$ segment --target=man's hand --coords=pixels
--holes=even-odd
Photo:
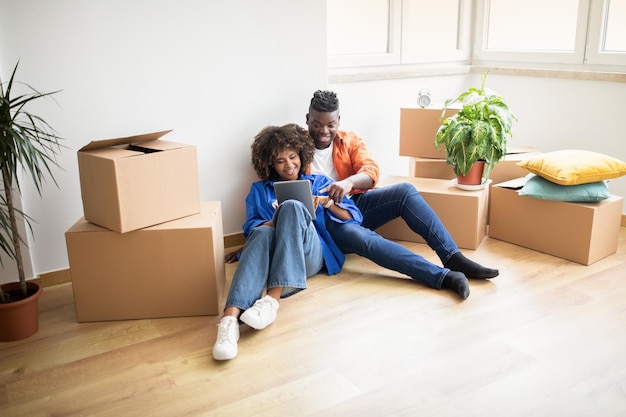
[[[335,182],[320,191],[321,192],[328,192],[328,197],[337,202],[341,202],[344,196],[350,193],[353,187],[352,181],[348,178],[341,181]]]

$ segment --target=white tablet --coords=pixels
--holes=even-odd
[[[311,185],[310,181],[306,180],[291,180],[289,181],[276,181],[274,184],[274,188],[278,203],[280,204],[286,200],[293,199],[302,202],[309,211],[314,220],[316,217],[313,200]]]

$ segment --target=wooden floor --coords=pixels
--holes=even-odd
[[[25,341],[0,344],[0,416],[113,416],[117,417],[200,416],[396,416],[504,416],[509,417],[558,416],[626,416],[626,228],[621,227],[619,252],[588,267],[488,238],[474,251],[464,251],[470,258],[500,269],[501,275],[492,281],[471,281],[471,296],[463,302],[450,292],[427,289],[352,254],[340,276],[314,276],[309,289],[281,303],[277,322],[261,332],[242,326],[239,357],[229,362],[215,362],[211,356],[218,316],[97,323],[76,323],[71,284],[67,283],[46,288],[40,300],[40,332]],[[426,245],[405,244],[434,262],[435,257]],[[227,269],[229,283],[235,266],[230,264]]]

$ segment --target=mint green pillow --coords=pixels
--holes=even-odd
[[[544,178],[534,174],[529,174],[526,178],[526,183],[519,192],[519,195],[533,197],[538,199],[565,202],[595,202],[607,199],[610,195],[606,180],[575,185],[563,185],[552,182]]]

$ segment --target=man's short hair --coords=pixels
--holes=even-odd
[[[317,90],[314,94],[311,100],[310,105],[310,109],[320,112],[333,112],[339,110],[339,101],[337,97],[336,93],[326,90]]]

